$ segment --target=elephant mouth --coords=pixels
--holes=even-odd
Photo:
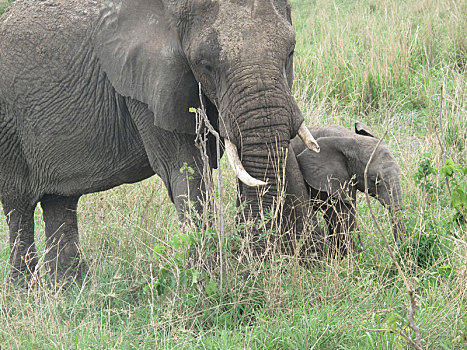
[[[240,159],[238,154],[237,147],[230,140],[226,139],[225,142],[225,147],[229,160],[229,162],[237,178],[243,183],[248,186],[253,187],[258,187],[267,185],[267,182],[259,180],[251,176],[245,169]],[[306,126],[304,121],[299,128],[297,133],[304,143],[310,150],[318,153],[320,152],[320,148],[318,144]]]

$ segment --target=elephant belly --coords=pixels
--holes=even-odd
[[[120,151],[117,157],[106,152],[101,153],[106,156],[98,158],[92,155],[88,147],[85,148],[88,152],[77,154],[71,152],[67,154],[71,157],[58,157],[54,162],[52,157],[47,161],[54,166],[55,171],[50,173],[43,167],[39,167],[39,172],[36,177],[40,181],[46,181],[43,192],[49,194],[72,195],[77,195],[106,190],[125,183],[131,183],[140,181],[149,177],[154,174],[143,148],[138,151],[134,150]],[[83,156],[88,153],[89,157]]]
[[[34,128],[28,128],[28,135],[23,135],[22,140],[27,140],[27,144],[23,143],[23,148],[29,167],[32,181],[45,194],[76,195],[105,190],[126,183],[137,182],[154,174],[137,130],[129,116],[119,111],[109,111],[112,113],[78,114],[69,119],[76,121],[68,126],[63,122],[63,115],[74,115],[61,112],[59,118],[53,118],[47,123],[48,127],[38,127],[36,122]]]
[[[86,95],[77,101],[69,100],[62,104],[49,97],[57,91],[44,89],[41,109],[21,109],[10,107],[6,109],[0,121],[9,122],[1,133],[7,142],[1,142],[0,151],[10,156],[0,162],[0,175],[14,174],[6,187],[24,188],[40,197],[45,194],[52,194],[70,196],[105,190],[126,183],[137,182],[154,174],[145,151],[140,135],[125,105],[125,99],[116,93],[107,81],[101,79],[105,93],[98,95],[92,94]],[[89,82],[93,82],[94,78],[90,77]],[[9,104],[3,104],[3,110]]]

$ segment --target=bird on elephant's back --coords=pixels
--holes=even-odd
[[[184,166],[201,169],[201,156],[195,145],[195,121],[188,108],[200,106],[199,96],[205,101],[207,116],[224,141],[225,149],[241,183],[239,197],[246,202],[242,217],[258,221],[262,211],[272,210],[281,186],[277,179],[285,165],[284,154],[292,138],[299,134],[310,149],[320,149],[303,123],[303,117],[291,93],[295,36],[291,21],[291,8],[286,0],[249,0],[241,2],[232,0],[93,0],[35,1],[17,0],[0,19],[0,153],[0,193],[3,209],[9,223],[11,276],[13,280],[27,280],[34,271],[38,260],[34,240],[34,209],[39,202],[42,206],[46,235],[46,265],[51,274],[60,279],[80,274],[86,267],[80,256],[76,211],[78,200],[83,194],[105,190],[124,183],[136,182],[155,174],[161,177],[176,208],[183,219],[187,201],[194,201],[196,209],[201,210],[202,175],[197,170],[188,180],[179,170]],[[212,144],[207,151],[211,160],[219,156]],[[259,242],[260,231],[254,235]]]
[[[291,144],[301,171],[299,177],[305,180],[311,203],[316,211],[323,211],[329,232],[331,250],[336,254],[344,255],[357,248],[351,233],[356,230],[356,191],[365,192],[365,184],[364,173],[371,156],[373,156],[368,167],[367,178],[368,194],[376,199],[389,210],[395,240],[402,239],[405,232],[405,225],[400,219],[400,214],[403,208],[403,199],[400,180],[400,169],[395,158],[387,145],[380,142],[371,129],[363,123],[357,122],[355,126],[355,133],[341,126],[337,125],[309,128],[313,135],[320,144],[321,152],[317,153],[309,152],[301,140],[296,138],[292,140]]]

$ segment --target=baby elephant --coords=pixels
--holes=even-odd
[[[299,138],[293,139],[291,145],[295,153],[313,205],[313,209],[323,211],[330,235],[330,250],[333,255],[346,255],[353,247],[353,240],[350,233],[356,230],[356,190],[365,192],[364,175],[365,167],[379,141],[365,124],[357,122],[355,126],[355,134],[342,126],[329,126],[318,128],[309,128],[321,148],[321,153],[309,152]],[[375,153],[369,167],[367,175],[368,181],[368,193],[390,210],[394,236],[397,240],[405,231],[404,224],[398,219],[397,214],[402,208],[403,202],[400,181],[400,169],[393,155],[385,144],[381,143]]]

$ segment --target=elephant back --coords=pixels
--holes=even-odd
[[[318,141],[319,138],[326,137],[350,137],[355,135],[353,132],[342,126],[338,125],[329,125],[331,126],[315,127],[309,127],[309,129],[315,139]],[[306,147],[301,138],[297,136],[291,140],[291,146],[295,154],[298,155],[306,149]]]
[[[356,134],[353,133],[353,132],[346,128],[342,126],[338,125],[328,125],[330,126],[316,127],[311,127],[309,128],[313,136],[317,139],[324,137],[350,137]]]
[[[16,108],[27,108],[35,104],[31,99],[35,91],[56,87],[63,83],[72,81],[72,74],[81,73],[75,70],[82,66],[83,56],[89,55],[89,40],[91,31],[98,14],[98,8],[97,1],[87,0],[75,0],[61,1],[55,0],[35,1],[17,0],[7,10],[0,19],[0,70],[2,74],[0,78],[0,94],[4,100],[14,102]],[[61,89],[66,94],[66,89]]]

